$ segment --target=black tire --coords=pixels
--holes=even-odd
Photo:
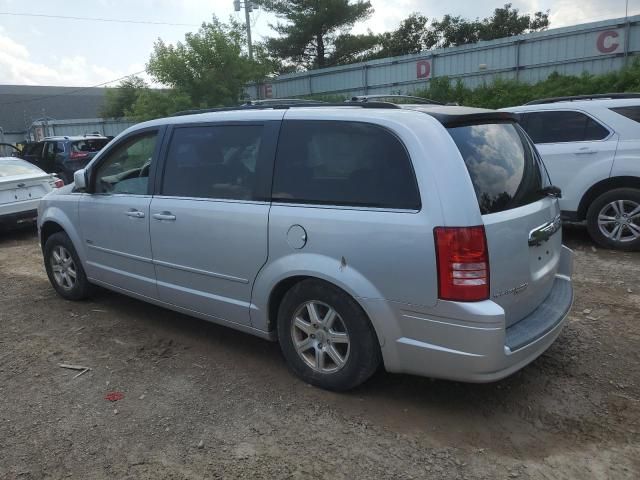
[[[592,239],[601,246],[607,248],[628,251],[640,250],[640,237],[634,240],[618,241],[608,237],[602,232],[598,223],[598,218],[603,209],[613,202],[620,201],[626,201],[625,207],[629,210],[632,204],[640,205],[640,190],[633,188],[618,188],[604,193],[595,199],[591,204],[588,209],[586,218],[588,231]],[[637,225],[640,229],[640,217],[636,217],[633,221],[633,226]],[[631,230],[627,227],[623,227],[623,235],[629,235]],[[615,224],[612,224],[604,228],[615,228]],[[624,221],[630,221],[626,217]]]
[[[289,366],[294,373],[306,382],[325,389],[336,391],[343,391],[351,389],[363,383],[376,371],[381,362],[381,353],[377,337],[367,315],[356,301],[343,291],[331,284],[320,280],[310,279],[298,283],[287,292],[279,306],[277,326],[279,342],[284,356]],[[338,344],[334,344],[336,348],[348,348],[344,365],[334,372],[326,373],[316,370],[307,364],[295,348],[292,327],[294,316],[309,301],[316,301],[331,307],[337,313],[340,323],[347,331],[349,342],[348,347]],[[327,341],[324,348],[331,348],[331,341]],[[315,352],[316,346],[308,351]]]
[[[65,232],[56,232],[49,237],[46,242],[44,248],[44,260],[46,272],[50,282],[59,295],[66,299],[75,301],[84,299],[88,297],[92,290],[92,286],[88,281],[85,273],[76,251],[71,241]],[[72,286],[66,288],[57,281],[53,270],[54,252],[58,247],[62,247],[65,251],[69,253],[72,261],[73,270],[76,276]],[[67,273],[68,277],[71,275]]]

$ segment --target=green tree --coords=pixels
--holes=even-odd
[[[126,117],[139,121],[143,121],[151,119],[165,117],[177,112],[192,109],[194,104],[189,96],[176,90],[172,90],[166,91],[154,89],[145,89],[140,94],[134,103],[126,111]]]
[[[349,32],[354,24],[367,18],[374,12],[369,0],[257,0],[256,2],[266,10],[275,14],[277,18],[284,21],[270,26],[281,36],[267,39],[265,44],[273,57],[281,59],[286,65],[307,68],[321,68],[331,66],[348,59],[358,58],[361,53],[371,49],[377,44],[377,36],[369,34],[363,35],[350,35]]]
[[[271,67],[249,59],[245,49],[246,39],[244,27],[232,19],[228,24],[221,22],[214,16],[212,22],[203,24],[197,33],[186,33],[184,42],[179,42],[175,45],[167,44],[160,39],[155,43],[153,52],[147,66],[147,71],[156,81],[173,89],[180,94],[180,104],[185,98],[189,98],[193,107],[209,107],[235,105],[242,99],[244,86],[247,82],[261,80]]]
[[[439,20],[433,20],[430,25],[426,16],[414,13],[402,21],[397,29],[390,32],[385,32],[379,36],[379,48],[371,57],[380,58],[417,53],[426,50],[470,44],[483,40],[489,40],[523,34],[546,29],[549,25],[548,12],[539,11],[532,14],[521,15],[518,9],[513,8],[510,2],[503,7],[495,9],[492,16],[481,20],[470,20],[460,16],[446,15]]]
[[[479,40],[479,33],[482,24],[477,20],[470,21],[460,16],[445,15],[440,21],[434,21],[431,26],[431,48],[443,48],[468,44],[475,43]]]
[[[397,30],[381,34],[379,38],[380,50],[375,53],[375,57],[380,58],[417,53],[421,51],[429,49],[433,46],[433,33],[429,28],[427,17],[417,13],[413,13],[401,22]]]
[[[336,37],[334,43],[334,49],[327,59],[327,65],[341,65],[360,62],[367,60],[373,56],[378,49],[379,37],[371,32],[365,34],[357,35],[347,34],[343,34]]]
[[[508,37],[547,29],[549,25],[549,12],[538,11],[531,16],[530,14],[520,15],[518,9],[512,8],[512,3],[506,3],[503,8],[496,8],[492,16],[483,20],[480,24],[478,34],[479,40],[489,40]]]
[[[105,103],[100,112],[101,116],[105,118],[121,118],[126,116],[126,112],[134,105],[142,92],[148,89],[148,85],[142,78],[132,75],[121,81],[116,87],[107,89],[105,93]]]
[[[460,16],[445,15],[440,21],[434,21],[431,26],[432,34],[432,47],[448,47],[468,44],[483,40],[491,40],[544,30],[549,26],[548,12],[537,11],[533,15],[527,14],[521,15],[518,9],[512,7],[512,3],[507,3],[503,7],[495,9],[492,16],[481,20],[468,20]]]

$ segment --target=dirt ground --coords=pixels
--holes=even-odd
[[[496,384],[475,385],[380,373],[362,387],[347,394],[332,393],[307,386],[288,372],[277,345],[222,327],[151,306],[114,293],[99,291],[91,301],[70,304],[57,296],[46,279],[34,230],[0,234],[0,479],[78,478],[174,479],[191,478],[399,478],[639,479],[640,473],[640,255],[594,249],[582,228],[565,228],[566,243],[575,249],[575,304],[565,330],[548,352],[522,371]],[[76,371],[59,368],[59,363],[80,364],[93,369],[78,377]],[[125,397],[115,403],[105,400],[106,393],[119,390]]]

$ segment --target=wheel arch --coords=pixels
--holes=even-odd
[[[289,290],[299,283],[306,280],[317,280],[328,284],[346,294],[360,307],[367,317],[373,330],[379,345],[384,345],[384,338],[374,319],[363,303],[359,301],[358,297],[345,288],[338,282],[334,281],[330,278],[312,274],[293,274],[279,280],[271,290],[269,296],[267,304],[267,330],[277,335],[277,316],[280,305],[284,297]]]
[[[55,233],[60,232],[64,232],[70,239],[82,263],[86,261],[85,252],[79,234],[72,222],[65,212],[61,208],[55,207],[49,207],[44,212],[42,216],[38,220],[40,238],[41,246],[43,250],[48,238]]]
[[[53,220],[46,220],[40,228],[40,241],[42,249],[43,249],[49,237],[55,233],[60,232],[65,232],[64,228],[57,222]]]
[[[595,184],[587,190],[580,201],[577,213],[577,220],[585,220],[589,207],[594,200],[607,191],[619,188],[635,188],[640,190],[640,177],[628,176],[619,176],[615,177],[610,177]]]

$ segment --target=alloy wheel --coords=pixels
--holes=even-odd
[[[53,248],[50,261],[52,272],[57,285],[66,290],[72,290],[76,284],[77,276],[77,270],[73,258],[68,250],[60,245]]]
[[[344,367],[348,359],[350,348],[350,339],[344,322],[335,309],[325,303],[315,300],[304,303],[295,311],[291,325],[291,334],[295,350],[303,361],[316,372],[325,373],[334,373]]]
[[[598,226],[602,234],[611,240],[618,242],[630,242],[640,239],[640,204],[634,201],[628,200],[616,200],[605,205],[598,214]]]

